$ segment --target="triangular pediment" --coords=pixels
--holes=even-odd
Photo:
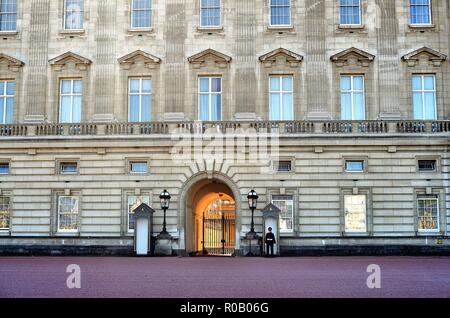
[[[282,56],[286,58],[289,61],[297,61],[299,62],[303,60],[303,56],[283,48],[279,48],[275,50],[274,50],[259,57],[260,62],[269,61],[275,61],[278,56]]]
[[[329,58],[334,62],[339,66],[354,65],[364,66],[368,66],[375,58],[375,56],[369,53],[359,49],[352,47],[333,55]]]
[[[89,65],[93,62],[92,61],[86,58],[74,53],[69,51],[54,58],[48,61],[52,65],[63,65],[69,63],[67,62],[72,62],[76,64],[82,64]]]
[[[188,58],[188,61],[192,64],[196,65],[198,67],[208,62],[212,62],[219,66],[223,66],[222,67],[231,62],[232,58],[229,56],[219,52],[212,49],[207,49],[192,56]]]
[[[407,62],[409,66],[415,66],[421,59],[430,63],[434,66],[440,66],[442,62],[446,60],[447,56],[437,51],[427,47],[423,47],[421,48],[413,51],[407,54],[402,57],[402,60]]]
[[[5,54],[1,53],[0,54],[0,63],[5,63],[9,66],[13,66],[20,67],[24,65],[24,62],[21,61],[15,58]]]
[[[153,55],[148,53],[141,50],[137,50],[124,56],[118,59],[119,64],[126,68],[130,67],[134,64],[141,63],[151,68],[155,65],[160,63],[161,59]]]

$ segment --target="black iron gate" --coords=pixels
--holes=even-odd
[[[203,233],[202,242],[203,244],[202,255],[232,255],[235,250],[235,212],[233,206],[233,210],[223,209],[217,213],[212,213],[204,212],[203,217]]]

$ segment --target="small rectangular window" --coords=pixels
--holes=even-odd
[[[14,104],[15,88],[15,81],[0,81],[0,124],[9,124],[13,123]]]
[[[201,4],[200,9],[200,27],[219,27],[221,24],[221,0],[200,0]]]
[[[293,232],[294,226],[294,210],[293,195],[273,195],[272,198],[272,203],[276,206],[281,210],[280,217],[280,232]]]
[[[340,24],[343,25],[360,25],[361,23],[361,9],[360,0],[340,0]]]
[[[9,163],[0,163],[0,174],[9,174],[10,172],[10,167]]]
[[[16,31],[17,17],[17,0],[0,0],[0,32]]]
[[[131,26],[133,29],[146,28],[152,28],[152,0],[132,0],[131,11]]]
[[[340,81],[341,89],[341,120],[365,120],[365,99],[364,76],[358,75],[346,75],[341,77]]]
[[[432,23],[431,14],[431,0],[410,0],[410,14],[411,24],[414,25],[428,25]]]
[[[78,232],[78,224],[79,202],[79,198],[76,196],[58,196],[58,232]]]
[[[150,78],[130,78],[129,81],[129,122],[147,122],[151,121],[152,103],[152,82]]]
[[[348,172],[363,172],[364,170],[364,160],[346,160],[345,163],[345,171]]]
[[[367,232],[366,199],[366,195],[344,195],[344,203],[345,225],[345,232],[354,232],[358,233]]]
[[[82,80],[78,79],[65,79],[60,81],[60,115],[59,117],[60,123],[77,123],[81,122],[82,105],[83,89],[83,84]]]
[[[291,24],[291,1],[289,0],[269,0],[270,2],[270,25],[273,26],[290,26]]]
[[[143,161],[144,162],[131,162],[130,165],[130,172],[133,173],[141,173],[139,174],[147,173],[148,171],[148,163]]]
[[[64,5],[64,30],[82,30],[84,21],[84,0],[65,0]]]
[[[74,174],[78,173],[78,166],[77,162],[61,162],[60,165],[60,174]]]
[[[0,195],[0,230],[9,230],[10,228],[10,214],[11,216],[10,204],[11,200],[9,196]]]
[[[148,196],[142,196],[131,195],[127,196],[127,230],[129,233],[133,233],[135,228],[135,224],[134,211],[137,207],[143,203],[150,205],[150,197]]]
[[[219,77],[199,77],[199,120],[206,121],[220,121],[222,117],[222,79]]]
[[[289,160],[283,160],[281,161],[275,161],[274,164],[274,170],[277,172],[291,172],[292,170],[292,162]]]
[[[421,172],[435,172],[437,169],[437,164],[436,160],[418,160],[418,165],[420,173]]]
[[[436,92],[435,75],[414,75],[412,78],[413,102],[413,111],[415,120],[437,120],[436,109]]]
[[[437,196],[419,196],[417,200],[418,216],[418,228],[419,232],[438,232],[440,227],[439,226],[439,201]]]

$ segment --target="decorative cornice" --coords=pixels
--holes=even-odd
[[[291,67],[297,67],[302,60],[303,60],[303,56],[288,50],[280,47],[259,57],[259,60],[263,63],[265,67],[270,67],[275,64],[276,64],[277,60],[277,58],[281,56],[285,59],[286,63],[290,64]]]
[[[70,60],[74,62],[77,68],[78,69],[82,71],[86,70],[88,66],[92,63],[92,61],[86,58],[74,53],[69,51],[54,58],[49,60],[50,65],[54,66],[57,70],[61,70],[67,63]]]
[[[434,66],[441,66],[442,62],[444,62],[447,58],[447,56],[437,51],[427,47],[422,47],[407,54],[402,57],[402,60],[406,62],[409,67],[413,67],[417,65],[422,58],[421,57],[427,56],[429,65]]]
[[[118,59],[119,64],[124,68],[126,69],[130,69],[133,64],[135,64],[136,60],[140,58],[144,60],[144,63],[147,68],[155,68],[155,66],[161,62],[161,59],[153,55],[148,53],[141,50],[137,50],[124,56]]]
[[[331,56],[330,58],[332,62],[336,63],[336,66],[340,67],[354,64],[365,67],[368,67],[375,58],[375,56],[369,53],[354,47],[345,50]]]
[[[212,49],[207,49],[192,56],[188,58],[189,63],[193,64],[195,68],[199,68],[199,67],[203,66],[207,59],[208,60],[212,60],[219,67],[226,67],[227,64],[231,62],[232,58],[229,56],[219,52]]]
[[[25,63],[15,58],[5,54],[1,53],[0,54],[0,62],[1,64],[4,60],[5,61],[10,71],[16,72],[19,71],[20,68],[24,66]]]

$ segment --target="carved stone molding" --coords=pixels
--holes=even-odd
[[[213,63],[218,67],[223,68],[227,67],[227,65],[231,62],[232,58],[231,57],[219,52],[212,49],[207,49],[188,58],[188,62],[192,64],[194,68],[200,68],[208,64],[208,62]]]
[[[161,62],[161,59],[153,55],[148,53],[141,50],[137,50],[133,52],[122,57],[118,59],[118,61],[122,68],[127,70],[131,69],[134,65],[141,63],[145,65],[146,68],[153,69]]]
[[[50,60],[49,61],[50,65],[57,71],[60,71],[66,68],[67,68],[67,64],[71,63],[75,64],[75,68],[79,71],[86,71],[92,62],[91,60],[69,51],[54,58]]]
[[[375,56],[369,53],[359,49],[352,47],[336,54],[330,57],[331,61],[335,63],[337,67],[351,66],[368,67],[375,58]]]
[[[427,47],[423,47],[418,49],[403,56],[402,60],[406,62],[409,67],[414,67],[418,65],[426,66],[439,67],[447,58],[447,56],[439,52],[434,50]]]
[[[0,64],[6,64],[9,71],[16,72],[18,72],[24,64],[25,63],[21,61],[8,55],[1,53],[0,54]]]
[[[293,67],[298,67],[300,63],[303,59],[303,56],[283,48],[279,48],[274,50],[259,57],[259,59],[266,68],[271,67],[277,64],[287,64]]]

